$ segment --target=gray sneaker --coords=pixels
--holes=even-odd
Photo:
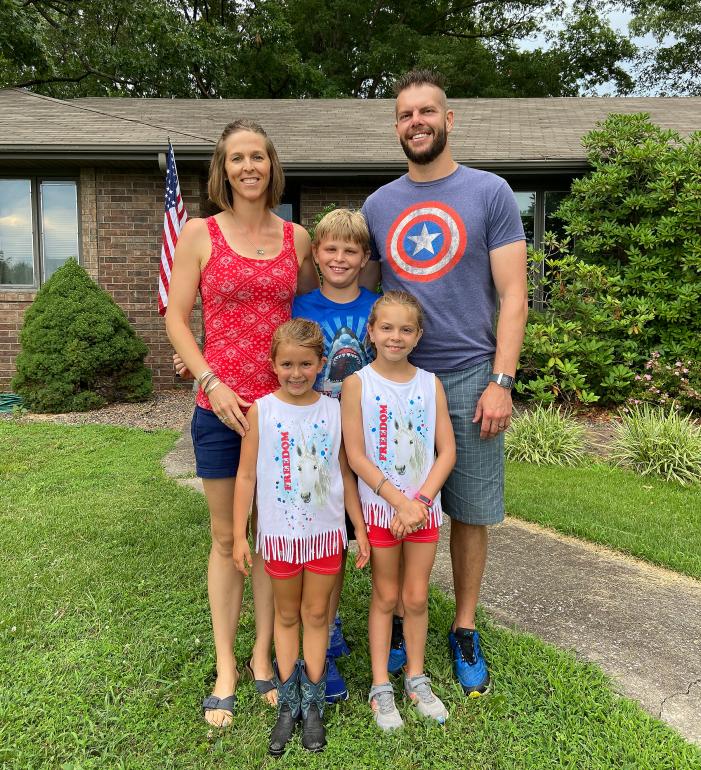
[[[424,673],[410,678],[406,676],[404,684],[406,694],[421,715],[435,720],[441,724],[445,723],[448,716],[447,709],[440,699],[434,694],[431,688],[430,680]]]
[[[368,700],[374,714],[374,718],[379,728],[384,731],[394,730],[403,727],[404,723],[400,714],[396,707],[394,699],[394,694],[392,685],[389,682],[378,685],[372,687],[369,694]]]

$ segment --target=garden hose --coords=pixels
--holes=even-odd
[[[0,413],[7,413],[12,412],[14,408],[21,408],[23,403],[21,397],[12,393],[0,393]]]

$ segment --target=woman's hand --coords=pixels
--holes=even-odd
[[[243,537],[241,538],[235,538],[233,548],[233,559],[236,569],[241,572],[244,576],[248,576],[249,573],[246,567],[252,567],[252,560],[250,548],[247,538]]]
[[[361,569],[368,563],[370,556],[370,546],[367,533],[364,527],[362,531],[360,531],[356,527],[356,540],[358,551],[355,564],[356,568]]]
[[[251,404],[241,398],[232,390],[222,382],[221,382],[207,394],[211,405],[214,412],[221,421],[228,427],[236,432],[243,437],[249,431],[249,424],[241,409],[251,407]]]

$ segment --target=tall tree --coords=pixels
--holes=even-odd
[[[289,0],[114,0],[110,3],[96,3],[89,0],[0,0],[0,84],[28,87],[58,97],[105,95],[198,97],[277,97],[386,96],[394,76],[413,66],[435,66],[447,73],[452,96],[529,96],[570,95],[600,82],[610,82],[623,91],[627,86],[619,62],[631,52],[591,8],[583,15],[573,17],[549,50],[519,51],[518,42],[562,15],[564,0]]]
[[[656,44],[640,52],[640,85],[645,89],[664,95],[701,95],[701,60],[698,55],[701,48],[701,0],[634,0],[626,4],[634,14],[630,26],[631,32],[638,35],[651,34]]]

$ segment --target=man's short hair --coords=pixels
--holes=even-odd
[[[436,87],[445,93],[445,78],[441,73],[436,70],[424,69],[414,69],[400,76],[393,84],[393,93],[396,98],[403,91],[414,86],[430,85]]]
[[[356,244],[365,252],[370,249],[370,236],[364,216],[359,212],[344,208],[340,208],[327,213],[316,226],[314,232],[314,244],[319,245],[324,239],[335,239],[347,241]]]

